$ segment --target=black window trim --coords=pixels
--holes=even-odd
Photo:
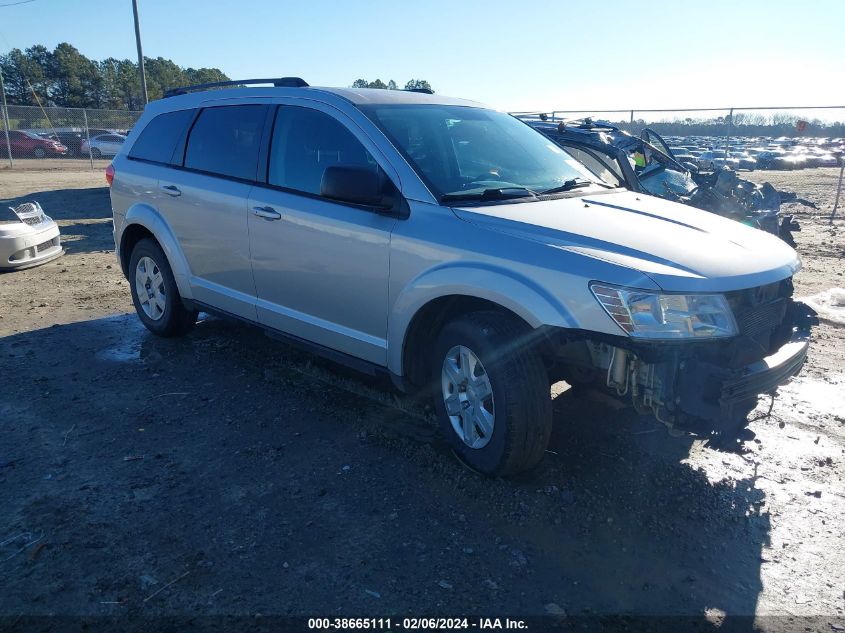
[[[366,211],[380,215],[393,214],[400,218],[405,218],[408,214],[408,203],[401,191],[392,180],[376,158],[364,147],[365,151],[372,156],[380,173],[389,182],[396,192],[396,201],[392,208],[356,204],[337,200],[313,193],[270,183],[269,178],[269,165],[272,148],[272,141],[279,112],[281,108],[300,108],[322,113],[336,121],[345,128],[344,124],[322,110],[305,105],[282,104],[270,104],[273,109],[271,126],[265,128],[266,144],[262,143],[262,149],[266,149],[263,158],[265,164],[258,166],[262,178],[254,183],[256,187],[317,200],[345,207]],[[361,142],[355,137],[357,142]],[[346,129],[352,134],[351,130]]]
[[[321,195],[276,185],[269,183],[269,160],[275,123],[279,109],[283,107],[300,107],[322,112],[322,110],[304,105],[298,105],[271,103],[239,103],[191,108],[195,113],[177,142],[169,163],[165,163],[127,155],[127,159],[181,171],[254,186],[260,188],[317,200],[344,207],[365,211],[379,215],[388,215],[401,219],[407,219],[410,214],[409,202],[374,156],[380,172],[391,184],[396,192],[396,202],[393,207],[388,208],[350,203],[328,198]],[[259,150],[255,181],[184,166],[188,140],[202,111],[212,107],[231,107],[241,105],[263,105],[268,111],[264,121]]]
[[[184,166],[185,162],[188,143],[191,134],[202,112],[207,109],[228,107],[257,106],[267,109],[272,106],[266,103],[235,103],[200,107],[196,108],[195,114],[183,138],[178,142],[174,151],[174,158],[177,151],[181,152],[181,159],[178,163],[174,163],[166,166],[185,172],[208,176],[230,181],[252,185],[260,184],[258,179],[260,171],[261,148],[263,144],[264,136],[267,132],[267,119],[266,114],[262,123],[261,138],[259,142],[259,150],[256,162],[256,171],[254,179],[243,178]]]
[[[127,155],[126,157],[128,160],[135,161],[141,163],[149,164],[159,166],[172,168],[176,168],[177,166],[172,164],[145,158],[135,157]]]
[[[397,193],[397,203],[390,207],[383,207],[367,205],[362,205],[329,198],[321,195],[285,187],[268,183],[256,182],[250,184],[260,188],[316,200],[337,205],[366,211],[381,215],[389,214],[395,212],[399,212],[400,208],[404,203],[404,197],[392,181],[389,181]],[[387,177],[383,169],[379,165],[379,170]]]
[[[148,164],[171,168],[179,168],[184,161],[184,149],[186,145],[187,133],[192,127],[198,115],[199,108],[194,107],[167,111],[155,116],[139,131],[138,136],[133,143],[132,147],[126,155],[126,159]],[[132,150],[142,134],[152,122],[159,116],[182,111],[187,111],[191,112],[191,116],[187,125],[185,125],[178,138],[168,162],[157,161],[131,155]],[[178,164],[173,161],[181,149],[183,156],[182,163]]]

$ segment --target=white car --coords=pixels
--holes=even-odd
[[[121,149],[127,137],[117,134],[101,134],[90,139],[90,153],[94,158],[109,157],[115,156]],[[81,154],[85,155],[89,153],[89,142],[86,140],[81,143],[80,150]]]
[[[10,207],[5,211],[0,211],[0,270],[7,270],[27,268],[48,262],[62,255],[65,250],[61,247],[59,226],[47,216],[37,202],[28,202],[15,207]]]

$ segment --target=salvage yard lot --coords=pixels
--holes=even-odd
[[[441,444],[424,404],[397,396],[386,387],[271,340],[256,329],[217,319],[205,318],[188,338],[164,340],[147,333],[133,313],[128,286],[113,255],[109,199],[103,176],[79,160],[78,171],[44,165],[0,173],[0,198],[36,199],[61,226],[67,255],[41,267],[0,276],[0,614],[164,615],[169,614],[451,615],[636,614],[690,615],[716,621],[723,615],[825,616],[806,625],[830,632],[828,620],[845,618],[845,328],[824,324],[817,328],[808,365],[768,411],[768,400],[754,413],[757,438],[746,455],[716,452],[687,437],[671,438],[660,424],[590,395],[554,386],[555,427],[549,452],[538,470],[511,481],[482,479],[459,465]],[[795,280],[798,297],[845,285],[845,221],[828,224],[838,169],[751,173],[818,205],[818,211],[796,202],[785,206],[804,226],[796,236],[805,267]],[[763,618],[758,622],[765,630],[789,620]]]

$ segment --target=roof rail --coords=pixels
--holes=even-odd
[[[299,77],[284,77],[280,78],[254,79],[222,81],[175,88],[165,91],[164,96],[165,98],[209,89],[230,86],[243,86],[263,84],[271,84],[275,87],[307,87],[310,85]]]
[[[434,90],[427,88],[405,88],[404,91],[419,93],[428,94],[434,94]]]
[[[547,123],[550,125],[557,124],[559,129],[568,128],[573,128],[590,130],[594,129],[605,130],[618,130],[619,128],[611,123],[603,120],[596,121],[592,117],[568,118],[562,118],[555,116],[550,116],[545,113],[510,113],[515,117],[528,122],[538,122]]]

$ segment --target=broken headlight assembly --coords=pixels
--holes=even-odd
[[[612,319],[632,338],[655,340],[694,339],[710,339],[731,337],[737,334],[738,330],[732,311],[723,294],[667,294],[659,292],[613,286],[601,283],[593,283],[589,285],[593,294]]]

